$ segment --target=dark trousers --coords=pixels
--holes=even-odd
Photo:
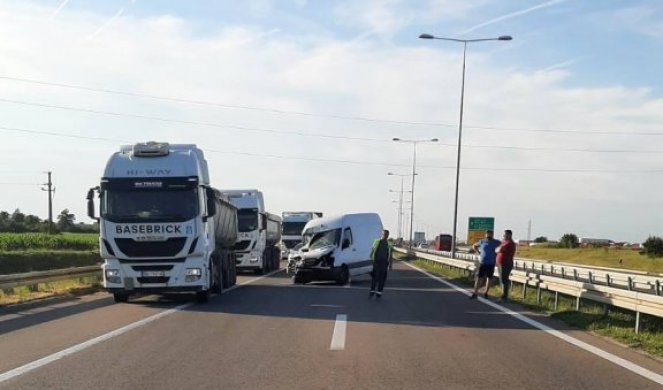
[[[389,262],[374,262],[373,267],[371,274],[372,278],[370,291],[376,291],[382,293],[386,280],[388,271]],[[377,285],[377,290],[375,289]]]
[[[500,266],[500,277],[502,289],[502,298],[508,298],[508,294],[510,286],[510,284],[509,277],[512,270],[512,265],[504,265]]]

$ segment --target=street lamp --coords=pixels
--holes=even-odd
[[[410,249],[412,248],[413,234],[412,228],[413,228],[414,202],[415,180],[416,174],[416,152],[418,143],[432,142],[436,142],[439,140],[437,138],[421,140],[412,140],[396,138],[393,138],[393,141],[400,142],[411,143],[413,146],[413,166],[412,170],[411,197],[410,227],[409,242]]]
[[[395,236],[398,238],[402,238],[402,233],[403,201],[403,194],[412,191],[404,191],[404,177],[411,175],[400,175],[394,174],[390,172],[388,175],[399,176],[401,177],[401,190],[389,190],[390,193],[399,193],[399,201],[394,201],[391,203],[398,203],[399,214],[397,219],[398,221],[397,235]]]
[[[454,209],[451,257],[455,259],[456,246],[457,236],[456,238],[457,228],[458,204],[459,183],[461,156],[461,146],[463,119],[464,97],[465,76],[466,66],[466,52],[468,43],[487,41],[509,41],[513,39],[510,35],[505,35],[494,38],[468,39],[457,39],[453,38],[437,37],[430,34],[422,34],[418,37],[421,39],[433,39],[457,42],[462,42],[464,47],[463,56],[462,79],[461,88],[460,111],[458,143],[457,148],[456,180],[455,185],[455,192]]]

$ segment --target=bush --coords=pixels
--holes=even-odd
[[[659,237],[651,236],[642,244],[643,248],[640,253],[649,257],[654,258],[659,257],[663,257],[663,238]]]
[[[543,236],[541,236],[534,239],[535,244],[536,243],[544,243],[548,241],[547,237]]]
[[[559,247],[564,248],[575,248],[579,247],[579,240],[576,234],[568,233],[562,236],[559,243]]]
[[[2,275],[59,269],[74,267],[92,266],[102,262],[99,253],[91,251],[86,252],[76,251],[59,251],[55,252],[51,251],[38,251],[34,252],[10,252],[0,254],[0,275]]]

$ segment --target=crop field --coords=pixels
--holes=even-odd
[[[50,235],[38,233],[0,233],[0,252],[37,251],[59,251],[63,250],[72,251],[93,251],[98,250],[98,234],[82,234],[68,233],[56,235]]]
[[[516,254],[517,257],[532,259],[572,263],[593,266],[630,270],[637,270],[652,273],[663,273],[663,258],[650,258],[644,255],[640,255],[638,251],[625,249],[607,248],[576,248],[572,249],[562,248],[532,247],[517,247]]]

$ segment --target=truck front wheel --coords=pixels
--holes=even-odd
[[[114,293],[113,295],[115,303],[123,303],[128,302],[129,296],[129,294],[123,293]]]

